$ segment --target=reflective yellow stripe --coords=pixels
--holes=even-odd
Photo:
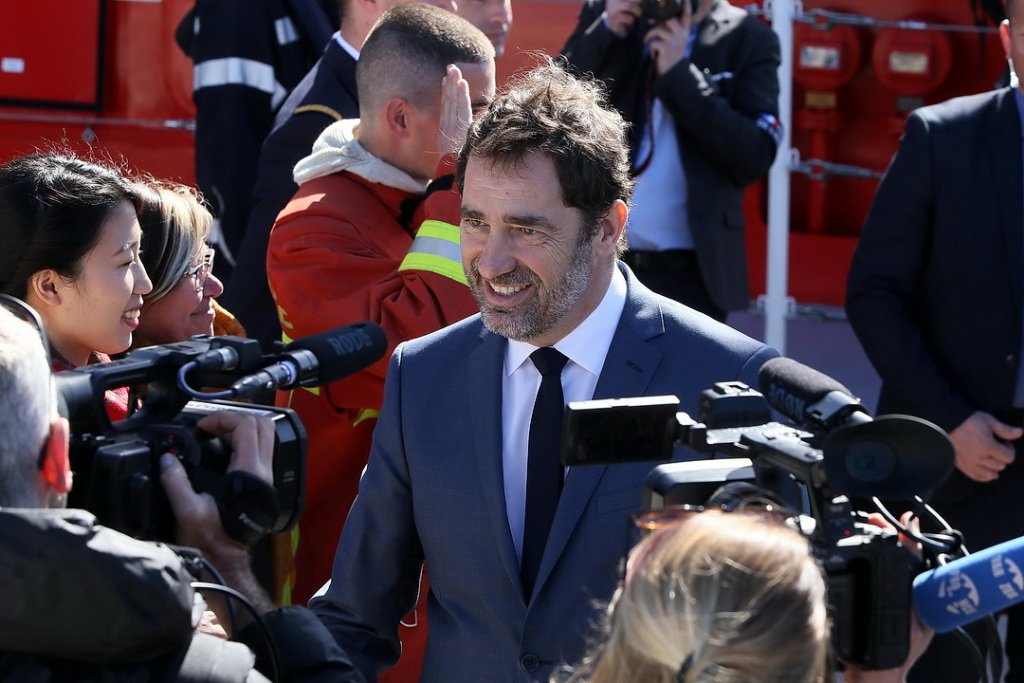
[[[421,270],[442,275],[463,284],[467,283],[462,265],[459,244],[459,227],[440,221],[431,220],[423,222],[409,251],[398,270]]]
[[[353,422],[353,427],[358,426],[362,421],[379,418],[379,410],[373,409],[365,408],[360,410],[356,418]]]
[[[292,605],[292,591],[294,586],[295,572],[295,560],[297,553],[300,537],[300,525],[296,524],[292,529],[289,535],[290,539],[291,566],[289,572],[282,585],[281,602],[282,606],[287,606]]]
[[[444,240],[458,245],[460,241],[459,234],[459,227],[442,221],[432,220],[426,220],[422,224],[416,236],[432,237]]]

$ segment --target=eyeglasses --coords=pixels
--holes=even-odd
[[[202,294],[205,288],[206,283],[212,271],[215,253],[213,249],[209,247],[205,247],[201,261],[197,264],[186,271],[183,277],[192,278],[197,293]]]
[[[681,523],[695,515],[708,510],[717,510],[722,512],[750,514],[772,521],[784,523],[793,518],[799,517],[799,513],[781,506],[775,501],[761,497],[752,497],[732,505],[708,506],[687,504],[675,505],[632,515],[634,526],[644,532],[652,532]]]

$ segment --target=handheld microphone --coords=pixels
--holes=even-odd
[[[1010,540],[920,574],[913,580],[913,600],[916,611],[923,624],[939,633],[944,633],[989,616],[1003,609],[1024,601],[1024,537]]]
[[[287,390],[304,386],[320,386],[343,378],[367,367],[382,358],[387,349],[387,338],[382,328],[373,322],[361,322],[296,340],[286,346],[274,363],[257,372],[237,380],[230,389],[237,396],[246,396],[260,391]]]
[[[762,367],[758,376],[760,390],[770,405],[799,426],[805,426],[816,432],[827,431],[842,425],[863,423],[871,420],[866,410],[847,387],[836,380],[808,366],[786,357],[769,359]]]
[[[781,357],[766,361],[759,373],[759,386],[769,405],[801,426],[818,435],[825,435],[821,446],[827,480],[837,491],[854,496],[907,499],[917,495],[925,495],[936,487],[952,472],[954,465],[954,450],[947,434],[934,424],[918,417],[903,415],[885,415],[873,420],[866,410],[844,385],[820,372],[789,358]]]

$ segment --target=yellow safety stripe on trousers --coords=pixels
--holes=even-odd
[[[462,264],[459,243],[459,227],[437,220],[428,220],[422,224],[408,253],[399,267],[398,271],[417,270],[432,272],[447,277],[463,284],[467,284]]]

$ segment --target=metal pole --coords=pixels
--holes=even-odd
[[[780,120],[784,134],[774,163],[769,171],[768,200],[767,273],[765,305],[765,341],[785,355],[786,335],[789,223],[790,215],[790,188],[792,100],[793,42],[793,18],[798,0],[771,0],[772,27],[779,37],[781,49],[781,63],[778,73],[780,88],[779,104]]]

